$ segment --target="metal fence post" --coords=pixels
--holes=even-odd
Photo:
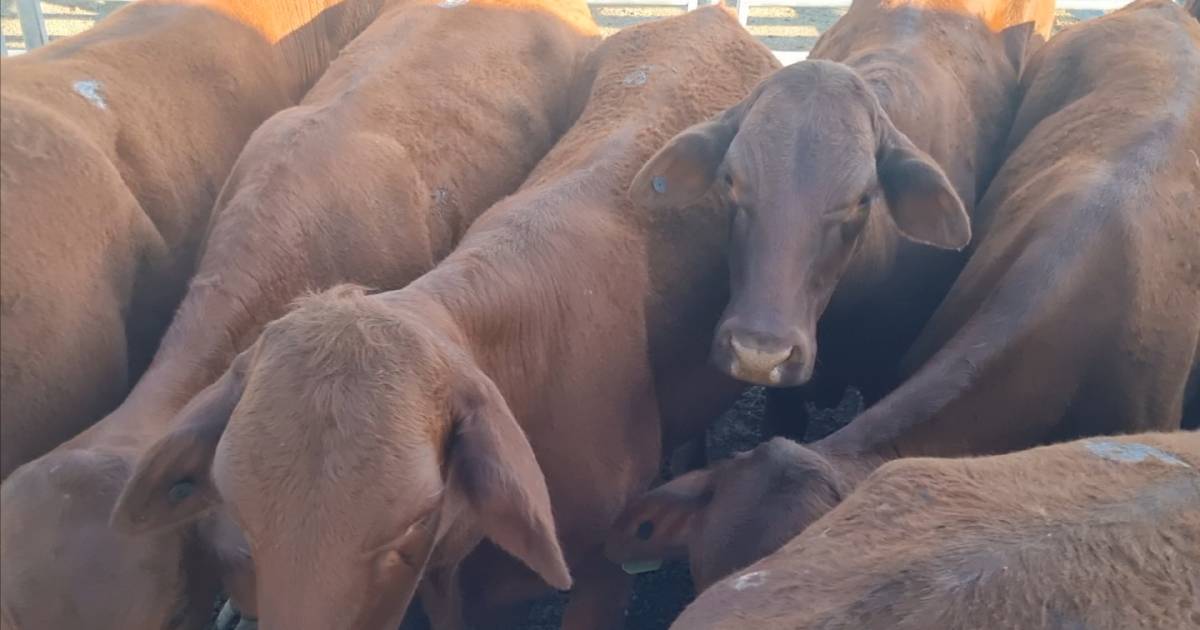
[[[737,0],[737,16],[740,23],[745,27],[748,23],[750,4],[751,0]]]
[[[25,49],[30,50],[45,45],[49,40],[42,12],[40,0],[18,0],[18,15],[25,44]]]

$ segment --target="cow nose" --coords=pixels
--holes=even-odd
[[[752,378],[765,376],[766,383],[779,384],[782,380],[784,366],[796,350],[795,346],[781,342],[765,342],[757,336],[739,335],[735,333],[730,336],[730,345],[735,363],[733,371],[737,374],[745,374],[753,380],[761,381],[761,378]]]

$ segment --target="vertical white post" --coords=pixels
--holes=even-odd
[[[739,22],[745,27],[748,23],[749,12],[750,6],[750,0],[737,0],[737,13]]]
[[[49,41],[41,8],[40,0],[18,0],[18,14],[26,51],[45,45]]]

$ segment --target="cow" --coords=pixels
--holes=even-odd
[[[1200,157],[1200,24],[1169,0],[1143,0],[1117,12],[1067,29],[1032,57],[1022,81],[1023,98],[1012,133],[1010,154],[979,206],[978,248],[906,361],[922,362],[913,377],[834,434],[806,446],[780,441],[728,462],[672,480],[630,505],[609,538],[609,557],[636,567],[670,556],[690,555],[706,584],[765,554],[818,519],[880,465],[899,457],[989,454],[1090,435],[1178,429],[1190,378],[1195,380],[1200,329],[1200,272],[1195,256],[1200,247]],[[754,540],[720,546],[734,530],[769,532]]]
[[[583,113],[514,195],[486,210],[447,259],[403,289],[373,295],[345,286],[304,298],[293,311],[271,323],[220,379],[182,411],[175,428],[144,455],[114,509],[113,525],[149,536],[224,504],[244,533],[254,561],[258,619],[265,628],[382,630],[396,627],[416,589],[436,628],[458,628],[482,618],[493,628],[511,603],[574,586],[562,626],[575,629],[619,627],[631,579],[603,557],[603,537],[628,499],[638,495],[656,476],[664,448],[695,435],[734,399],[743,386],[707,366],[705,344],[727,295],[724,270],[729,207],[715,197],[683,210],[651,211],[631,203],[625,191],[638,168],[673,134],[736,102],[779,63],[724,7],[708,7],[685,15],[630,27],[606,39],[590,57],[585,72],[593,78]]]
[[[87,31],[0,63],[0,334],[0,478],[75,435],[116,406],[145,367],[186,288],[216,196],[248,137],[265,118],[299,100],[341,48],[376,15],[383,0],[151,0],[126,6]]]
[[[665,561],[687,559],[696,592],[703,591],[714,583],[772,553],[840,503],[850,492],[849,485],[830,462],[787,438],[776,437],[705,469],[688,472],[650,491],[631,503],[614,524],[606,542],[606,555],[632,575],[658,570]]]
[[[253,568],[238,530],[224,514],[214,514],[195,526],[149,537],[128,537],[108,528],[109,515],[139,456],[170,429],[170,421],[195,394],[218,379],[267,322],[285,313],[291,300],[309,290],[354,281],[386,289],[401,287],[446,255],[479,213],[515,190],[583,108],[575,83],[585,80],[585,55],[599,43],[598,31],[583,0],[477,0],[465,5],[398,4],[388,8],[344,50],[298,106],[277,113],[252,135],[219,197],[195,278],[150,368],[121,407],[76,438],[14,473],[0,491],[0,549],[4,555],[2,606],[25,627],[165,628],[176,604],[193,624],[206,623],[220,581],[247,613],[254,611]],[[47,607],[51,599],[71,606]]]
[[[844,502],[774,554],[705,590],[671,627],[676,630],[785,630],[881,628],[900,630],[1002,628],[1119,630],[1197,627],[1200,616],[1200,488],[1200,433],[1175,432],[1086,439],[1004,455],[958,459],[912,458],[890,462],[876,471]]]
[[[1018,70],[1027,49],[1041,41],[1028,21],[994,33],[968,1],[855,0],[846,15],[820,37],[807,60],[790,65],[763,81],[746,99],[712,119],[681,132],[645,165],[631,185],[630,194],[642,204],[674,208],[713,190],[739,207],[731,232],[731,299],[712,341],[713,364],[737,379],[773,387],[808,386],[799,394],[820,404],[835,404],[848,384],[857,386],[871,403],[898,383],[898,362],[949,287],[966,257],[961,251],[971,239],[970,212],[996,169],[1016,104]],[[795,395],[771,395],[767,417],[772,432],[805,434],[803,416],[780,417],[778,401]],[[821,373],[812,380],[820,346]]]

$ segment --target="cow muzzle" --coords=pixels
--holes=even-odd
[[[802,334],[793,340],[786,340],[778,336],[754,331],[731,330],[727,334],[719,336],[713,350],[713,360],[717,367],[737,379],[757,384],[775,387],[785,387],[801,385],[811,380],[815,362],[815,343]]]

